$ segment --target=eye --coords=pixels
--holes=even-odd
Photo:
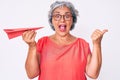
[[[65,15],[65,18],[70,18],[72,16],[70,15]]]
[[[58,14],[57,14],[53,16],[56,18],[60,18],[62,16]]]

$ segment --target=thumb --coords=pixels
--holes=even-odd
[[[107,30],[109,29],[105,29],[101,32],[104,34],[109,31]]]

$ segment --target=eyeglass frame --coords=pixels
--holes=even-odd
[[[66,14],[64,15],[58,14],[54,14],[51,16],[55,19],[53,20],[60,21],[62,17],[65,21],[69,21],[74,17],[70,14],[71,15]],[[56,16],[59,16],[59,19],[56,19]],[[69,19],[66,18],[69,16]]]

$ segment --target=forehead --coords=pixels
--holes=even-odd
[[[53,13],[61,13],[62,14],[67,13],[71,13],[71,11],[68,7],[64,6],[59,6],[61,7],[56,7],[58,8],[54,9]]]

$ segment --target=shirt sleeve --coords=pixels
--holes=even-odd
[[[91,52],[89,44],[86,40],[82,39],[80,39],[84,52],[85,57],[87,60],[88,55],[92,53]]]
[[[90,53],[91,55],[91,51],[90,48],[89,43],[86,42],[85,51],[86,59]]]
[[[36,45],[37,48],[37,52],[39,53],[42,53],[42,50],[44,46],[45,37],[41,38],[40,38],[37,43],[37,47]]]

